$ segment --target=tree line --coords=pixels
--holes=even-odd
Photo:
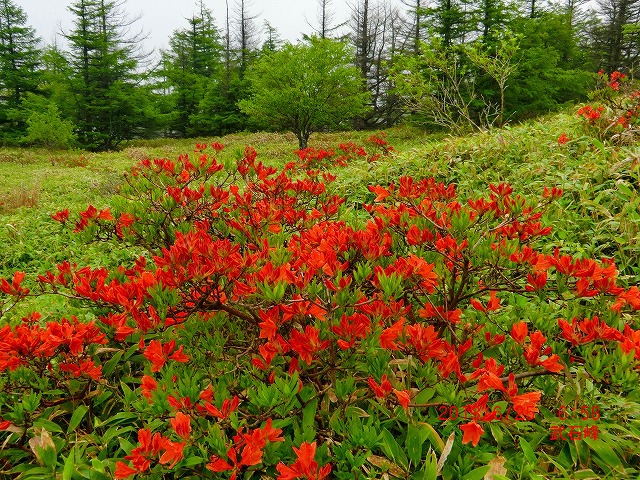
[[[248,129],[268,128],[292,130],[304,147],[312,131],[340,128],[384,128],[409,118],[428,127],[460,130],[489,127],[536,116],[585,97],[594,80],[594,72],[621,70],[632,76],[640,55],[640,0],[599,0],[588,9],[584,0],[558,0],[549,4],[534,0],[352,0],[348,18],[338,18],[331,0],[317,0],[317,17],[307,24],[308,33],[295,46],[280,39],[276,29],[253,13],[248,0],[226,0],[224,12],[214,12],[201,0],[195,4],[193,14],[168,38],[167,47],[154,58],[143,50],[144,35],[136,33],[136,21],[126,13],[126,0],[75,0],[69,8],[73,15],[73,26],[64,34],[65,46],[43,45],[19,4],[13,0],[0,0],[0,144],[40,144],[51,148],[78,145],[91,150],[115,149],[126,140],[137,138],[215,136]]]

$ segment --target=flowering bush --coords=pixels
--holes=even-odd
[[[346,166],[358,157],[365,158],[368,163],[379,160],[383,156],[388,156],[394,152],[394,148],[387,142],[385,133],[381,132],[370,137],[367,141],[373,149],[376,153],[368,153],[364,147],[359,146],[352,142],[344,143],[339,144],[338,150],[342,153],[337,156],[334,150],[315,149],[310,147],[296,151],[296,154],[300,160],[295,166],[300,169],[317,168],[329,168],[333,166]]]
[[[281,169],[264,165],[250,147],[232,169],[215,159],[222,145],[198,145],[194,156],[140,161],[127,176],[121,199],[109,209],[90,207],[74,216],[64,209],[52,218],[90,239],[144,252],[135,263],[113,269],[82,267],[68,261],[39,276],[28,289],[22,273],[0,281],[0,311],[5,315],[19,303],[35,296],[58,295],[87,310],[85,318],[58,319],[34,313],[0,329],[0,430],[2,470],[15,475],[72,478],[250,478],[253,474],[276,479],[379,478],[386,473],[401,478],[458,478],[508,470],[547,473],[562,468],[562,453],[586,449],[573,465],[600,471],[634,465],[635,445],[609,446],[616,433],[597,428],[617,415],[602,395],[623,396],[637,389],[640,354],[640,330],[633,314],[640,309],[640,289],[621,284],[613,259],[577,258],[544,243],[552,228],[542,223],[546,208],[562,196],[560,189],[547,186],[538,198],[525,199],[505,183],[491,184],[484,195],[460,199],[454,186],[406,176],[389,185],[370,185],[371,203],[357,209],[327,189],[336,176],[326,169],[302,170],[289,163]],[[573,451],[565,439],[568,411],[580,422],[578,432],[571,431]],[[509,450],[510,458],[495,455]]]
[[[628,77],[623,73],[616,71],[607,76],[601,69],[598,73],[599,88],[595,90],[593,97],[600,105],[596,107],[589,105],[582,106],[577,112],[578,116],[582,116],[601,138],[610,138],[619,143],[628,143],[638,135],[638,127],[637,123],[640,118],[640,91],[635,83],[628,81]]]

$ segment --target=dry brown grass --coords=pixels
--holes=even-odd
[[[20,187],[4,194],[0,194],[0,213],[6,213],[14,211],[22,207],[26,207],[30,208],[38,206],[40,194],[40,186],[33,186],[29,188]]]

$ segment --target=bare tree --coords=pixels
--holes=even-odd
[[[250,14],[249,10],[251,6],[249,0],[237,0],[236,7],[236,15],[237,35],[236,39],[239,65],[241,77],[243,77],[247,67],[251,60],[254,56],[259,47],[259,30],[256,24],[257,15]]]
[[[307,20],[307,24],[313,29],[315,34],[323,39],[332,37],[334,33],[346,24],[348,22],[344,22],[337,24],[334,23],[335,17],[335,13],[332,9],[333,0],[317,0],[318,5],[317,8],[317,26],[312,25]]]
[[[361,127],[374,127],[381,124],[390,125],[394,123],[399,116],[398,110],[399,104],[392,92],[393,88],[389,75],[389,68],[392,64],[394,56],[398,53],[402,31],[402,21],[399,10],[388,2],[374,2],[370,0],[361,0],[358,4],[351,6],[351,40],[355,48],[355,61],[357,66],[366,82],[366,86],[371,95],[371,104],[372,108],[367,116],[360,119]]]

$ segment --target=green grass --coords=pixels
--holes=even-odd
[[[638,197],[640,149],[637,145],[621,147],[605,144],[593,137],[572,111],[509,127],[462,137],[432,135],[412,127],[400,127],[387,130],[387,141],[396,148],[397,154],[372,164],[357,161],[344,168],[337,169],[338,179],[330,187],[334,193],[347,197],[348,206],[373,201],[367,185],[395,183],[402,174],[418,178],[432,176],[446,183],[454,183],[465,196],[483,195],[488,184],[506,181],[513,185],[518,194],[539,195],[545,186],[560,186],[566,193],[547,221],[556,228],[550,243],[586,256],[614,256],[624,274],[634,281],[640,280],[639,255],[635,246],[640,235],[640,218]],[[66,208],[76,212],[91,203],[100,208],[108,207],[112,195],[116,194],[123,174],[136,162],[145,158],[176,158],[181,154],[193,152],[196,143],[222,142],[226,148],[218,155],[221,162],[230,162],[241,157],[246,146],[253,146],[264,163],[281,167],[293,158],[298,143],[292,134],[258,133],[240,133],[218,138],[175,140],[165,139],[132,142],[118,152],[92,153],[79,151],[51,152],[40,149],[0,149],[0,273],[5,275],[14,270],[40,272],[68,256],[92,265],[96,246],[78,245],[70,235],[60,235],[59,226],[49,218],[53,212]],[[347,141],[364,144],[372,132],[340,132],[312,135],[310,146],[318,148],[336,148],[339,143]],[[571,140],[566,145],[558,145],[557,139],[564,132]],[[111,262],[121,258],[111,252]]]

